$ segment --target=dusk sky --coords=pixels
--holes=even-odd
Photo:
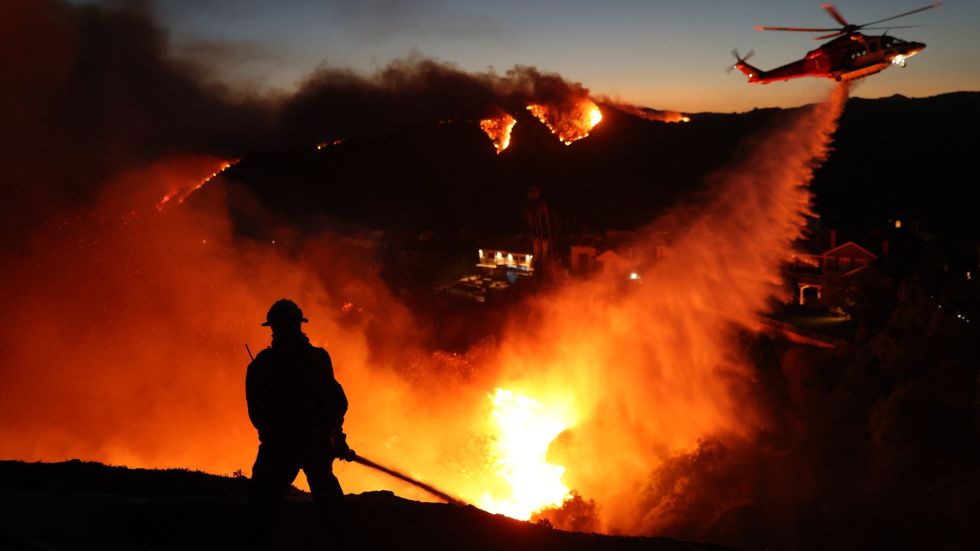
[[[534,66],[583,83],[595,93],[653,107],[689,111],[741,111],[755,107],[800,105],[820,98],[829,83],[823,79],[809,79],[766,85],[748,85],[740,73],[727,74],[723,69],[733,62],[730,49],[757,52],[751,63],[765,70],[793,61],[820,44],[808,33],[756,32],[755,25],[834,26],[818,1],[743,0],[722,2],[703,0],[589,2],[580,0],[551,1],[345,0],[168,0],[155,2],[157,14],[171,32],[171,39],[179,52],[208,59],[222,80],[263,90],[290,91],[320,63],[368,73],[394,59],[416,54],[453,63],[468,71],[506,70],[517,64]],[[897,93],[917,97],[958,90],[980,90],[980,2],[950,1],[942,7],[895,21],[895,25],[916,24],[922,27],[894,30],[890,34],[926,43],[928,48],[903,69],[893,68],[862,82],[854,94],[873,98]],[[873,21],[928,4],[922,0],[838,2],[838,8],[852,24]]]

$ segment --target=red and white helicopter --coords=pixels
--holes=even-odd
[[[881,71],[893,65],[904,67],[907,59],[925,48],[925,43],[903,40],[887,34],[866,36],[859,30],[910,28],[918,25],[882,27],[871,27],[881,23],[941,6],[940,2],[886,18],[859,25],[849,23],[832,4],[821,5],[842,27],[822,28],[780,27],[760,26],[756,30],[811,32],[829,32],[816,39],[833,39],[808,53],[804,58],[768,71],[761,70],[747,63],[753,52],[741,58],[736,49],[732,52],[737,61],[729,70],[738,69],[747,76],[750,83],[766,84],[775,81],[781,81],[808,76],[829,78],[839,81],[848,81],[864,77]]]

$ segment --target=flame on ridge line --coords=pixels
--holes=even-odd
[[[589,136],[590,132],[602,119],[603,115],[598,106],[587,97],[574,103],[558,105],[532,104],[525,108],[541,122],[566,145]],[[493,143],[496,151],[499,154],[508,148],[511,142],[511,132],[517,121],[511,114],[505,113],[498,116],[482,119],[479,123],[480,127]]]
[[[156,210],[161,212],[173,202],[180,204],[184,202],[186,198],[232,166],[238,163],[241,159],[236,159],[228,161],[223,161],[216,170],[206,177],[193,185],[164,195],[156,205]]]
[[[569,108],[562,109],[547,105],[535,104],[527,106],[527,110],[549,128],[564,144],[568,145],[589,135],[591,131],[602,119],[602,113],[598,106],[588,98],[584,98]]]

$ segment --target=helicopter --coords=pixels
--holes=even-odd
[[[727,70],[737,69],[746,75],[749,83],[762,84],[804,77],[822,77],[842,81],[850,81],[877,73],[893,65],[905,67],[906,60],[926,48],[924,43],[904,40],[888,35],[888,30],[882,35],[869,36],[861,33],[862,29],[888,29],[917,27],[912,25],[885,27],[871,27],[874,25],[941,6],[943,2],[936,2],[927,6],[868,23],[857,25],[849,23],[832,4],[825,4],[821,6],[842,27],[822,28],[780,27],[758,26],[755,30],[810,32],[830,32],[815,39],[833,39],[806,54],[804,58],[768,71],[761,70],[746,62],[755,53],[751,51],[742,58],[736,50],[731,51],[737,62]]]

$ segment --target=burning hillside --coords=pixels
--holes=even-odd
[[[602,103],[606,103],[619,110],[634,116],[650,121],[670,123],[686,123],[691,121],[690,116],[674,111],[669,111],[646,108],[606,99]]]
[[[260,312],[275,296],[294,296],[308,311],[312,341],[330,349],[353,405],[347,425],[355,449],[405,467],[412,475],[490,510],[525,519],[542,508],[561,506],[574,490],[597,504],[599,530],[638,533],[660,529],[644,523],[643,505],[623,496],[670,454],[689,451],[702,439],[714,436],[749,437],[757,415],[742,402],[738,417],[732,411],[749,372],[727,335],[762,310],[776,285],[757,264],[798,236],[808,200],[804,186],[811,163],[822,155],[841,99],[805,114],[774,135],[793,162],[772,167],[765,156],[749,156],[745,165],[717,178],[716,198],[678,239],[688,250],[706,252],[666,266],[647,260],[643,285],[614,301],[583,298],[617,295],[618,280],[606,278],[561,287],[529,304],[540,330],[511,333],[496,347],[466,356],[469,374],[444,395],[439,389],[448,373],[440,355],[412,349],[413,317],[378,282],[357,246],[335,236],[284,236],[293,253],[278,250],[281,245],[238,242],[221,212],[222,193],[211,193],[212,200],[157,213],[154,189],[133,182],[159,182],[163,188],[195,189],[225,164],[216,160],[163,162],[123,178],[106,190],[96,208],[74,215],[75,237],[66,241],[56,228],[34,237],[28,251],[35,260],[13,274],[17,288],[32,288],[33,308],[18,308],[24,341],[48,340],[43,356],[10,343],[18,362],[62,365],[53,379],[14,371],[6,380],[56,393],[82,376],[91,383],[54,408],[39,409],[31,391],[5,403],[10,412],[32,413],[4,431],[29,429],[36,437],[7,433],[6,442],[28,443],[40,459],[82,453],[116,463],[155,466],[179,464],[220,471],[235,470],[248,458],[252,437],[240,410],[241,341],[260,343],[266,338],[248,312]],[[350,491],[385,484],[370,473],[345,468],[341,475]],[[718,277],[734,290],[728,303],[704,300]],[[729,272],[706,271],[696,263],[719,263],[716,251],[739,250],[738,257],[723,261]],[[361,304],[372,316],[353,325],[345,321],[345,303]],[[407,352],[420,360],[413,383],[401,362]],[[78,439],[64,440],[54,430],[67,417]],[[81,328],[89,336],[84,341],[47,339],[43,335],[70,335]],[[171,343],[183,343],[180,361],[174,366]],[[336,259],[327,265],[303,262],[303,257]],[[71,273],[49,268],[62,263],[74,266]],[[598,449],[618,449],[616,456],[596,455]],[[746,256],[748,243],[767,248]],[[752,193],[749,203],[729,200]],[[751,270],[738,268],[740,261],[754,264]],[[31,453],[15,447],[6,453]]]
[[[161,212],[173,201],[176,204],[182,204],[186,198],[228,169],[240,160],[235,160],[221,162],[218,168],[200,181],[182,189],[170,192],[163,196],[157,204],[156,209]]]
[[[498,154],[505,150],[509,147],[511,139],[511,132],[517,120],[508,114],[503,114],[497,117],[480,120],[480,127],[487,135],[493,143]]]
[[[602,114],[598,107],[590,100],[584,99],[568,105],[559,107],[546,105],[534,104],[527,107],[530,112],[543,123],[567,146],[578,140],[587,137],[589,133],[602,119]]]
[[[352,404],[344,426],[353,449],[479,507],[517,518],[546,520],[556,527],[619,534],[665,534],[765,547],[811,541],[841,521],[810,514],[832,508],[822,486],[854,490],[819,462],[818,449],[840,425],[874,430],[875,445],[860,461],[896,465],[904,444],[901,419],[915,402],[917,386],[878,404],[845,387],[840,396],[811,398],[812,387],[834,383],[801,374],[811,359],[795,349],[765,363],[757,321],[783,293],[780,266],[811,214],[809,183],[827,153],[848,93],[842,85],[816,105],[764,119],[760,132],[732,152],[727,141],[716,152],[698,141],[691,125],[671,125],[707,168],[715,158],[733,160],[706,179],[704,194],[662,204],[664,214],[638,232],[631,276],[611,269],[582,279],[555,279],[498,314],[494,330],[471,336],[464,351],[440,348],[438,331],[470,331],[465,311],[451,319],[427,320],[429,294],[415,299],[388,286],[381,232],[332,231],[333,215],[371,213],[362,226],[408,213],[429,213],[422,227],[458,207],[460,236],[471,221],[459,205],[477,204],[498,226],[509,211],[519,220],[529,181],[596,203],[617,199],[611,183],[626,169],[648,189],[671,170],[599,140],[642,135],[641,153],[663,127],[609,110],[604,116],[584,86],[526,66],[503,73],[467,73],[448,64],[417,58],[394,62],[371,76],[321,67],[287,98],[231,98],[167,56],[165,35],[145,13],[20,0],[9,10],[25,28],[73,29],[46,43],[45,58],[28,64],[45,78],[19,80],[0,93],[3,107],[20,106],[0,157],[5,196],[15,198],[2,253],[7,327],[0,339],[7,358],[0,376],[0,456],[49,461],[80,457],[129,466],[194,468],[215,472],[249,471],[257,442],[244,405],[245,343],[258,350],[270,339],[260,322],[270,303],[286,295],[303,305],[311,343],[327,348]],[[392,487],[412,499],[429,497],[355,464],[336,467],[348,493]],[[797,412],[822,409],[865,412],[870,419],[821,421]],[[949,411],[970,411],[969,379],[952,363],[966,394],[949,399]],[[1,51],[20,51],[35,38],[21,31],[0,37]],[[450,193],[470,182],[490,182],[475,202]],[[522,131],[558,154],[507,145]],[[313,216],[299,220],[269,205],[284,198]],[[322,164],[278,163],[280,146]],[[671,255],[661,255],[654,235],[669,235]],[[391,171],[377,181],[359,177],[379,166]],[[404,172],[402,159],[413,159],[425,172]],[[492,163],[513,172],[473,174]],[[628,208],[646,214],[640,205],[622,200],[618,221]],[[100,118],[116,112],[119,96],[126,99],[125,115]],[[0,56],[6,75],[19,59]],[[429,238],[419,231],[411,239],[420,250]],[[74,63],[107,68],[84,73]],[[81,153],[62,144],[79,138]],[[147,85],[161,80],[172,94]],[[401,256],[426,259],[427,250]]]

